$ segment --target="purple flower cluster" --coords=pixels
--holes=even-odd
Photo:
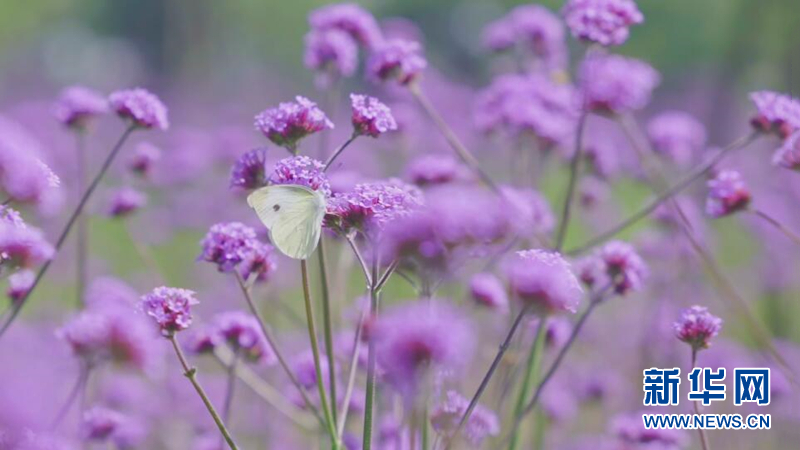
[[[600,113],[611,114],[618,114],[642,109],[649,102],[652,91],[660,83],[660,76],[651,66],[644,62],[638,60],[611,54],[591,54],[582,63],[579,75],[581,89],[586,107],[590,110]]]
[[[511,292],[528,307],[538,315],[547,315],[562,312],[568,312],[575,313],[583,293],[582,289],[569,263],[559,253],[543,250],[534,249],[517,252],[516,257],[511,261],[507,270]]]
[[[316,104],[305,97],[297,96],[294,102],[281,102],[278,107],[266,109],[255,117],[255,128],[260,131],[271,141],[277,145],[282,146],[294,151],[299,141],[309,135],[327,129],[334,129],[333,124]]]
[[[351,94],[352,122],[355,134],[376,137],[389,131],[397,130],[397,124],[388,106],[384,104],[377,99],[369,96],[356,94]]]
[[[202,251],[198,259],[215,264],[220,272],[231,272],[237,269],[244,280],[254,276],[259,280],[265,280],[277,267],[272,246],[259,241],[255,231],[250,227],[238,222],[228,222],[213,225],[201,242]]]
[[[556,83],[546,76],[539,74],[530,75],[503,75],[494,80],[492,84],[478,95],[474,111],[474,121],[481,130],[488,132],[502,128],[517,134],[529,133],[539,138],[545,146],[566,143],[573,134],[577,123],[579,101],[575,90],[570,84]]]
[[[644,19],[634,0],[569,0],[562,10],[566,23],[574,37],[581,40],[600,44],[606,46],[620,45],[628,39],[630,26],[642,23]]]
[[[185,289],[168,287],[163,286],[154,289],[152,292],[142,297],[140,305],[145,314],[154,320],[164,335],[169,336],[176,332],[184,330],[190,326],[192,321],[191,307],[200,303],[196,300],[194,291]]]
[[[247,152],[242,155],[237,159],[232,168],[230,178],[230,187],[246,190],[251,190],[266,186],[267,182],[266,149],[255,149]]]
[[[131,214],[137,210],[145,206],[147,202],[147,198],[145,194],[137,190],[130,187],[125,187],[116,191],[112,196],[108,210],[109,215],[116,218],[125,217]]]
[[[468,408],[470,402],[457,392],[452,390],[446,392],[444,400],[433,409],[430,419],[433,428],[439,433],[449,436],[455,429]],[[479,446],[487,437],[500,435],[500,423],[496,414],[484,405],[477,404],[465,425],[464,434],[473,446]]]
[[[712,179],[707,182],[709,190],[705,208],[707,214],[713,218],[717,218],[732,214],[748,207],[751,199],[751,194],[740,173],[734,170],[722,170]]]
[[[369,57],[366,67],[368,75],[373,81],[396,81],[402,85],[407,85],[416,80],[427,66],[427,62],[421,54],[421,48],[420,43],[398,39],[391,39],[380,44]]]
[[[374,17],[367,11],[355,3],[341,3],[326,6],[312,11],[309,15],[309,24],[316,30],[339,30],[345,32],[358,43],[372,49],[383,41],[382,34]]]
[[[784,140],[782,144],[773,155],[772,159],[772,163],[777,166],[796,171],[800,170],[800,132],[795,132]]]
[[[495,276],[489,273],[478,273],[471,278],[469,284],[470,295],[477,304],[498,312],[507,312],[509,309],[509,303],[507,293],[505,288],[501,281]]]
[[[360,230],[369,234],[383,228],[386,223],[409,215],[422,205],[422,195],[415,187],[406,185],[398,180],[390,180],[386,182],[359,184],[350,192],[335,194],[330,200],[327,210],[327,223],[345,233],[351,230]]]
[[[472,174],[467,167],[453,156],[445,154],[425,154],[415,158],[409,162],[406,168],[406,178],[412,183],[420,187],[433,186],[460,181],[466,181],[472,178]]]
[[[82,129],[86,127],[93,118],[108,112],[108,103],[105,97],[99,93],[91,89],[80,86],[73,86],[65,89],[61,92],[57,101],[54,107],[54,113],[57,120],[66,126],[71,128]]]
[[[124,119],[128,120],[134,125],[143,128],[155,128],[166,131],[169,127],[169,123],[167,113],[167,108],[158,97],[146,90],[141,88],[133,88],[135,89],[117,91],[110,94],[108,100],[111,110]]]
[[[31,268],[52,258],[55,252],[54,248],[46,240],[39,229],[27,226],[21,226],[3,220],[0,224],[0,266],[7,270],[11,268]]]
[[[197,353],[202,353],[210,351],[223,342],[228,344],[235,355],[240,356],[251,362],[272,365],[277,361],[275,354],[262,332],[256,318],[248,314],[238,311],[230,311],[219,314],[213,319],[212,324],[203,328],[192,336],[192,343],[190,348]]]
[[[577,265],[580,279],[589,286],[599,290],[605,290],[612,289],[616,294],[625,295],[630,292],[642,290],[644,280],[648,273],[648,267],[632,246],[627,243],[619,241],[610,241],[592,255],[580,260]]]
[[[722,327],[723,320],[711,314],[706,307],[695,305],[683,311],[679,319],[673,325],[676,337],[680,340],[689,344],[696,350],[710,347],[710,340],[717,336]]]
[[[319,73],[319,83],[326,86],[339,77],[349,77],[355,73],[358,63],[358,48],[356,43],[348,33],[339,29],[334,29],[319,30],[313,29],[305,36],[305,53],[304,60],[306,67]]]
[[[161,150],[156,146],[148,142],[141,142],[136,147],[134,153],[128,162],[128,168],[135,174],[142,176],[147,176],[151,173],[154,166],[161,158],[162,154]]]
[[[758,91],[750,94],[750,98],[756,107],[757,113],[751,119],[751,123],[756,130],[766,133],[774,133],[782,138],[786,138],[796,130],[800,129],[800,101],[790,96],[772,91]]]
[[[475,342],[473,336],[471,323],[463,313],[443,300],[431,299],[408,303],[388,309],[378,320],[370,332],[370,338],[376,341],[378,361],[387,381],[405,396],[410,397],[416,393],[425,371],[432,370],[456,370],[464,367],[469,359]]]
[[[325,165],[319,161],[306,156],[296,156],[283,159],[276,164],[273,172],[268,181],[273,184],[280,184],[301,185],[324,194],[326,198],[331,196],[331,190],[329,181],[323,170]]]
[[[523,5],[515,8],[505,16],[487,25],[483,32],[483,42],[486,47],[494,51],[504,51],[518,46],[528,51],[534,56],[539,59],[548,67],[560,67],[565,61],[567,54],[564,26],[559,17],[548,9],[540,5]]]
[[[702,123],[689,114],[678,111],[665,111],[654,118],[647,124],[647,133],[654,150],[660,153],[681,165],[691,163],[697,153],[704,149],[706,142],[706,130]]]
[[[0,186],[6,198],[18,204],[34,204],[43,212],[50,212],[61,201],[60,179],[43,160],[39,151],[40,145],[30,133],[18,124],[4,119],[0,116]]]

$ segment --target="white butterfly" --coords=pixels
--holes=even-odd
[[[317,247],[320,238],[322,224],[326,209],[326,201],[323,194],[300,185],[274,185],[261,188],[250,194],[247,199],[248,205],[255,210],[260,219],[268,229],[272,243],[285,255],[295,259],[308,259]]]

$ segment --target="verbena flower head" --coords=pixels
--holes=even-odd
[[[51,244],[47,242],[42,233],[39,229],[31,227],[21,227],[13,223],[5,222],[0,222],[0,264],[4,268],[11,268],[15,267],[24,268],[31,268],[52,258],[55,252],[55,250]]]
[[[327,129],[333,129],[334,125],[325,114],[315,103],[302,96],[295,96],[295,102],[281,102],[278,107],[266,109],[255,117],[255,127],[265,135],[269,140],[278,145],[294,151],[299,141],[303,138],[314,133]]]
[[[27,226],[18,211],[11,207],[6,205],[0,205],[0,223],[6,223],[14,226],[20,228],[24,228]]]
[[[479,93],[473,112],[476,125],[484,132],[504,130],[513,134],[532,134],[539,139],[543,147],[548,147],[554,144],[566,143],[574,133],[578,116],[578,94],[570,84],[554,83],[549,77],[539,73],[525,75],[504,75],[495,79],[490,86]]]
[[[598,287],[603,290],[609,282],[615,293],[622,295],[642,289],[644,280],[649,272],[647,266],[631,244],[620,241],[612,241],[607,243],[597,252],[596,256],[602,263],[602,274],[603,280]]]
[[[35,274],[32,270],[25,269],[18,271],[9,276],[9,285],[6,293],[13,303],[15,303],[23,299],[28,293],[32,287],[35,280]]]
[[[147,370],[157,364],[160,356],[156,333],[142,316],[131,313],[133,304],[106,303],[102,304],[92,304],[72,318],[56,331],[56,335],[70,346],[73,354],[91,365],[107,362],[112,362],[141,370]]]
[[[376,98],[364,95],[356,94],[350,94],[352,113],[352,123],[355,134],[377,137],[382,134],[391,131],[397,130],[397,124],[391,112],[390,108]]]
[[[141,307],[144,312],[155,321],[164,335],[167,336],[187,328],[191,325],[192,320],[191,307],[199,303],[196,299],[193,291],[185,289],[168,287],[163,286],[154,289],[152,292],[142,297],[141,302]]]
[[[696,154],[705,148],[706,140],[706,130],[702,123],[689,114],[679,111],[667,111],[653,118],[647,125],[647,133],[654,150],[671,159],[682,166],[692,162]]]
[[[565,40],[564,25],[558,16],[544,6],[538,5],[523,5],[514,8],[508,15],[489,24],[483,31],[483,41],[485,46],[494,51],[503,51],[518,45],[537,58],[547,66],[558,66],[562,65],[567,55]]]
[[[398,180],[390,180],[383,182],[358,184],[351,192],[334,195],[328,205],[327,216],[327,223],[336,227],[346,233],[352,230],[358,230],[368,233],[378,231],[383,228],[386,223],[408,215],[421,206],[422,202],[422,195],[417,188],[403,183]]]
[[[145,206],[147,202],[147,198],[145,194],[137,190],[130,187],[125,187],[116,191],[112,196],[108,211],[110,216],[118,218],[127,216]]]
[[[421,54],[421,48],[420,43],[398,39],[391,39],[380,44],[369,57],[366,68],[368,75],[373,81],[396,81],[402,85],[407,85],[417,79],[421,73],[427,66],[427,62]]]
[[[616,114],[642,109],[649,102],[653,89],[660,83],[660,76],[651,66],[642,61],[613,54],[591,54],[583,62],[579,72],[580,85],[586,106],[597,113]]]
[[[355,3],[339,3],[325,6],[312,11],[309,16],[309,22],[312,28],[319,30],[327,30],[334,29],[346,32],[355,40],[368,48],[373,48],[383,40],[380,29],[373,15]]]
[[[15,204],[34,204],[45,212],[55,206],[60,197],[60,178],[39,158],[38,145],[33,136],[16,124],[10,122],[6,123],[0,117],[0,185],[6,198],[10,198]]]
[[[424,154],[411,160],[406,167],[406,178],[412,183],[421,187],[440,185],[458,181],[465,181],[471,179],[471,173],[467,167],[453,156],[448,154]]]
[[[444,399],[432,410],[430,418],[434,430],[438,433],[448,436],[454,432],[469,406],[470,401],[455,391],[449,390],[446,394]],[[473,446],[479,447],[486,437],[499,435],[501,427],[497,415],[483,404],[477,404],[468,419],[464,427],[464,435]]]
[[[231,272],[250,255],[257,243],[256,233],[254,229],[239,222],[227,222],[213,225],[201,242],[202,251],[198,259],[216,264],[219,272]]]
[[[305,156],[296,156],[283,159],[276,164],[273,172],[269,179],[270,183],[275,184],[288,184],[301,185],[322,193],[327,197],[331,196],[330,184],[323,170],[325,165],[318,160]]]
[[[256,318],[251,315],[238,311],[232,311],[218,314],[214,320],[214,328],[228,344],[235,353],[244,357],[249,361],[267,364],[274,364],[277,360],[275,354],[263,334]]]
[[[442,300],[431,299],[407,303],[388,309],[378,319],[370,333],[370,338],[375,340],[378,361],[387,381],[408,399],[412,398],[428,370],[457,370],[464,367],[470,356],[474,345],[474,336],[471,324],[463,313]]]
[[[141,176],[148,176],[151,172],[154,166],[161,158],[162,154],[160,149],[154,145],[148,142],[141,142],[134,148],[134,153],[128,162],[128,168],[135,174]]]
[[[305,49],[304,62],[307,68],[317,71],[319,84],[324,87],[328,86],[334,81],[342,77],[348,77],[354,74],[358,64],[358,51],[357,44],[349,34],[339,29],[318,30],[312,29],[305,37]]]
[[[610,428],[612,433],[621,441],[625,444],[632,445],[640,445],[661,450],[679,450],[685,448],[687,441],[684,431],[678,429],[656,428],[649,429],[644,426],[642,419],[642,413],[619,414],[612,419]]]
[[[570,265],[559,253],[536,249],[517,252],[516,256],[507,269],[510,286],[513,294],[531,308],[538,314],[543,315],[566,311],[576,313],[583,291]]]
[[[509,308],[508,296],[505,288],[501,281],[494,275],[487,273],[478,273],[471,278],[469,284],[469,290],[472,298],[477,304],[499,312],[507,312]]]
[[[80,129],[85,128],[93,118],[108,112],[108,103],[105,97],[98,92],[82,86],[72,86],[62,90],[54,106],[54,112],[56,119],[64,125],[71,128]]]
[[[501,189],[504,199],[513,209],[516,214],[516,219],[520,234],[538,236],[543,236],[552,231],[555,225],[555,218],[548,202],[542,194],[533,189],[520,189],[502,185]]]
[[[785,139],[795,131],[800,129],[800,101],[788,95],[772,91],[758,91],[750,94],[750,98],[756,106],[757,112],[751,119],[752,126],[757,130],[766,133],[773,133]]]
[[[132,89],[116,91],[110,94],[108,101],[111,109],[119,116],[124,119],[130,120],[132,124],[142,128],[156,128],[162,130],[167,130],[169,126],[167,108],[157,96],[146,90],[141,88],[136,88]]]
[[[705,209],[707,214],[713,218],[717,218],[732,214],[746,208],[750,204],[751,198],[751,194],[740,173],[734,170],[721,170],[713,179],[709,180],[707,184],[709,189]]]
[[[110,438],[113,433],[122,425],[126,418],[122,413],[100,406],[94,406],[83,413],[81,428],[82,434],[86,440],[101,441]]]
[[[232,168],[230,178],[230,187],[248,190],[254,190],[267,185],[266,149],[255,149],[247,152],[242,155],[237,159]]]
[[[711,314],[706,307],[696,305],[682,311],[680,318],[673,325],[676,337],[680,340],[689,344],[696,350],[709,348],[711,339],[717,336],[722,327],[723,320]]]
[[[629,27],[644,22],[644,17],[633,0],[569,0],[562,10],[566,23],[574,37],[583,41],[594,42],[604,46],[620,45],[626,41],[629,35]]]
[[[259,241],[255,241],[251,246],[250,250],[244,257],[239,267],[239,271],[243,279],[247,280],[252,278],[256,281],[266,281],[278,268],[275,249],[272,245]]]
[[[774,154],[772,158],[772,163],[777,166],[796,171],[800,171],[800,131],[794,133],[784,140],[782,144]]]

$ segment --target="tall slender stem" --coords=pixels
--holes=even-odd
[[[323,311],[323,331],[327,358],[329,368],[328,372],[329,378],[330,401],[331,409],[331,416],[334,427],[337,425],[337,390],[335,370],[335,360],[333,340],[333,328],[330,293],[325,253],[324,235],[319,241],[317,252],[319,264]]]
[[[374,339],[369,339],[368,344],[368,356],[364,419],[363,432],[363,450],[371,450],[373,426],[374,405],[376,394],[376,369],[377,363]],[[371,320],[377,319],[379,306],[379,293],[373,283],[370,283],[370,314]],[[370,279],[375,281],[378,276],[377,261],[374,257],[373,261]]]
[[[173,332],[168,338],[172,344],[178,358],[184,371],[184,374],[189,380],[205,405],[229,447],[233,450],[237,450],[238,448],[219,415],[202,387],[196,378],[196,369],[190,366]]]
[[[582,108],[577,126],[574,151],[570,165],[570,169],[569,180],[565,199],[556,239],[555,247],[556,251],[561,251],[565,239],[568,226],[571,216],[571,212],[575,189],[579,175],[583,151],[583,136],[588,113],[585,108]]]
[[[238,364],[235,370],[236,376],[259,397],[301,428],[305,430],[312,430],[316,423],[310,416],[286,399],[282,393],[268,383],[251,370],[246,365]],[[231,352],[226,348],[219,346],[214,350],[214,356],[223,367],[229,367],[231,361],[233,357]]]
[[[307,265],[306,260],[300,260],[303,290],[308,329],[315,369],[317,386],[322,410],[331,440],[331,445],[334,450],[339,449],[335,426],[333,422],[324,385],[319,349],[317,339],[317,334],[311,296]],[[335,367],[329,367],[328,370],[333,371]]]
[[[555,359],[539,383],[531,399],[527,404],[520,415],[514,418],[514,423],[510,432],[509,436],[513,436],[516,432],[521,423],[522,419],[535,408],[544,389],[561,364],[564,358],[573,345],[586,322],[593,311],[602,301],[612,285],[610,284],[595,292],[590,300],[587,308],[578,320],[569,338],[565,344],[560,350]]]
[[[719,151],[711,158],[706,162],[702,164],[685,178],[666,190],[645,206],[625,220],[583,244],[568,251],[567,254],[576,254],[581,253],[609,239],[638,222],[646,217],[666,201],[685,189],[698,179],[704,175],[723,159],[728,153],[736,149],[742,148],[753,141],[756,135],[750,134],[735,141]]]
[[[323,172],[327,171],[331,167],[332,163],[343,153],[343,151],[360,135],[355,133],[349,137],[344,143],[340,145],[328,159],[325,163],[323,170]]]
[[[77,304],[79,308],[83,305],[83,295],[87,280],[87,237],[88,227],[86,214],[81,213],[78,218],[76,242],[76,270]],[[79,195],[83,193],[85,189],[86,164],[87,164],[85,143],[86,135],[86,130],[82,129],[78,129],[75,133],[76,145],[76,182]]]
[[[420,416],[420,424],[421,444],[422,450],[430,450],[429,422],[429,411],[426,403],[422,406],[422,410]]]
[[[346,389],[342,404],[342,409],[339,418],[337,430],[337,434],[338,440],[342,438],[343,433],[346,422],[349,409],[349,405],[352,394],[354,388],[361,346],[360,344],[364,322],[366,315],[366,310],[362,308],[357,324],[353,344],[353,348],[348,371],[348,380]]]
[[[710,447],[708,443],[708,439],[702,427],[697,429],[698,430],[703,450],[710,450]],[[696,368],[697,350],[694,346],[692,349],[692,360],[691,358],[692,371]],[[694,400],[693,405],[694,411],[696,415],[700,415],[699,408],[699,402]]]
[[[464,163],[489,187],[496,192],[500,193],[499,187],[483,169],[478,161],[469,151],[439,113],[423,92],[418,83],[413,82],[408,85],[408,89],[445,138],[450,146]]]
[[[88,378],[90,367],[88,364],[81,362],[78,377],[66,400],[53,421],[51,425],[51,429],[56,429],[63,420],[78,398],[83,390]]]
[[[238,271],[233,271],[235,275],[236,279],[251,312],[256,317],[262,332],[270,345],[277,358],[279,363],[292,384],[298,391],[302,398],[305,405],[315,416],[323,427],[327,426],[324,419],[306,393],[304,387],[300,384],[293,371],[289,366],[271,331],[267,326],[261,314],[257,308],[247,287],[244,279]]]
[[[472,398],[464,414],[461,418],[458,425],[449,439],[445,449],[449,449],[465,425],[488,385],[493,375],[503,358],[524,316],[525,316],[529,308],[523,308],[518,314],[508,332],[504,340],[499,347],[498,351],[493,361]]]
[[[755,209],[749,209],[750,212],[762,219],[781,232],[787,237],[791,240],[797,244],[800,244],[800,238],[797,234],[790,230],[784,225],[779,221],[770,215],[761,210]]]
[[[0,336],[1,338],[16,318],[47,271],[53,261],[62,247],[73,226],[80,215],[91,196],[115,159],[128,137],[137,128],[134,126],[129,126],[123,133],[114,146],[95,177],[84,193],[81,199],[61,233],[55,245],[55,252],[52,258],[46,261],[41,267],[37,273],[33,283],[28,291],[19,301],[14,303],[14,306],[10,314],[0,329]]]
[[[237,349],[234,353],[232,358],[227,367],[227,381],[223,406],[222,419],[223,423],[230,423],[230,418],[235,386],[237,365],[239,360],[239,353]],[[220,446],[221,448],[221,441]]]
[[[546,330],[546,317],[541,317],[540,322],[537,328],[537,332],[529,355],[518,398],[514,409],[514,413],[513,417],[517,417],[521,414],[532,385],[536,385],[541,361],[542,352],[544,345]],[[518,430],[515,430],[512,434],[511,440],[509,444],[509,450],[516,450],[519,446],[520,442]]]

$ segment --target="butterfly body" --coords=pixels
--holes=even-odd
[[[307,187],[298,185],[272,185],[257,190],[250,194],[247,199],[248,205],[253,208],[264,225],[268,228],[271,241],[279,251],[294,259],[307,259],[315,250],[320,238],[322,225],[326,209],[326,201],[324,195]]]

